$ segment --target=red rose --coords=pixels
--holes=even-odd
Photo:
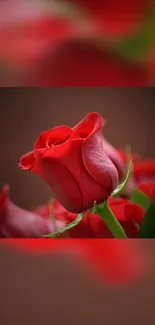
[[[34,146],[33,151],[21,157],[20,162],[20,168],[24,170],[30,170],[38,174],[45,179],[62,205],[67,209],[72,212],[78,213],[92,206],[95,201],[100,202],[107,198],[116,187],[118,180],[118,174],[116,168],[108,157],[104,150],[103,141],[103,137],[101,133],[101,129],[103,124],[103,119],[98,113],[89,113],[82,121],[72,128],[65,126],[56,127],[42,133],[38,138]]]
[[[142,161],[135,162],[134,167],[134,176],[138,184],[143,183],[147,183],[154,182],[155,180],[155,160],[153,159],[146,159],[144,160],[140,160]]]
[[[21,23],[10,25],[4,27],[6,28],[0,28],[0,36],[1,40],[0,47],[0,55],[6,60],[10,61],[20,67],[30,69],[31,66],[35,66],[36,64],[40,64],[40,60],[42,59],[52,46],[56,46],[60,42],[67,40],[73,37],[77,32],[75,27],[71,25],[71,22],[64,19],[57,18],[52,16],[48,18],[40,16],[39,18],[32,20],[28,20],[21,24]]]
[[[155,199],[155,182],[151,182],[153,183],[145,183],[139,184],[138,189],[139,187],[139,190],[143,192],[145,194],[150,198],[150,202],[151,201]]]
[[[96,44],[87,40],[77,40],[75,41],[65,42],[53,48],[51,52],[43,58],[43,59],[35,69],[29,73],[25,80],[21,81],[24,86],[44,86],[48,87],[53,86],[121,86],[144,86],[148,85],[148,79],[145,68],[140,65],[127,62],[104,49]]]
[[[131,202],[125,199],[112,199],[111,196],[108,200],[111,209],[114,214],[124,229],[126,233],[129,238],[135,238],[137,235],[138,226],[140,225],[143,218],[145,212],[139,205],[131,203]],[[113,236],[99,215],[93,214],[88,210],[87,210],[82,220],[79,225],[69,230],[69,236],[73,238],[113,238]],[[67,224],[72,222],[76,219],[77,215],[71,213],[62,207],[60,203],[56,199],[53,203],[53,208],[54,214],[57,220],[63,220]]]
[[[46,220],[40,217],[40,215],[33,212],[27,211],[22,209],[11,202],[8,196],[9,188],[8,186],[4,186],[1,193],[0,198],[0,237],[9,238],[37,238],[41,237],[46,234],[54,231],[54,226],[50,218]],[[60,221],[56,221],[56,227],[60,228],[64,226],[64,222]]]

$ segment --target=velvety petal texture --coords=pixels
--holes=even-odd
[[[118,171],[104,150],[103,140],[104,138],[101,131],[104,122],[100,114],[94,112],[89,114],[73,128],[66,126],[59,126],[41,133],[34,145],[33,152],[21,157],[20,162],[20,168],[24,170],[30,170],[40,175],[50,186],[55,195],[62,205],[71,212],[78,213],[91,207],[95,201],[100,202],[108,198],[112,191],[116,188],[118,181]]]

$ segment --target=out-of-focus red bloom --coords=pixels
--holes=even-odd
[[[133,162],[133,170],[132,177],[127,185],[127,187],[131,187],[129,186],[132,185],[130,191],[128,191],[130,195],[132,192],[132,191],[138,184],[149,183],[148,186],[142,185],[143,189],[147,191],[148,188],[149,190],[149,184],[153,183],[155,180],[155,160],[153,159],[146,159],[142,160],[139,154],[135,153],[131,153],[131,157]],[[117,149],[117,151],[123,163],[126,164],[129,158],[125,152],[125,151],[121,149]],[[151,187],[151,192],[152,190],[152,185],[150,185]]]
[[[140,154],[138,153],[133,153],[131,152],[128,156],[127,152],[126,152],[122,149],[120,148],[115,149],[117,150],[117,152],[121,159],[124,164],[127,165],[128,161],[131,157],[133,164],[135,164],[140,161]],[[130,158],[129,157],[130,155]]]
[[[154,200],[155,198],[155,182],[151,182],[153,183],[145,183],[139,184],[138,189],[139,187],[139,190],[146,194],[150,199],[150,201]]]
[[[117,199],[109,198],[108,201],[111,209],[114,214],[124,229],[126,233],[129,238],[135,238],[137,235],[138,225],[140,225],[144,215],[144,210],[138,205],[132,203],[126,199],[121,199],[123,198]],[[80,224],[68,231],[71,238],[113,238],[113,236],[99,215],[93,214],[88,210],[87,210]],[[76,219],[77,215],[69,212],[56,200],[53,203],[53,212],[57,220],[59,219],[64,221],[67,224],[72,222]]]
[[[58,199],[65,208],[72,212],[79,213],[89,208],[93,205],[94,201],[101,202],[108,198],[116,187],[118,182],[118,174],[117,170],[112,162],[104,151],[103,138],[101,131],[104,121],[99,113],[94,112],[88,114],[77,124],[72,128],[65,126],[59,126],[41,133],[34,145],[33,151],[21,157],[19,166],[22,170],[35,172],[40,176],[48,183]]]
[[[148,261],[144,252],[138,245],[138,242],[134,242],[129,240],[127,241],[105,239],[104,241],[98,239],[94,240],[84,239],[86,240],[68,239],[54,239],[49,240],[43,239],[39,240],[11,240],[5,241],[6,245],[10,246],[17,249],[22,250],[22,252],[27,251],[32,254],[38,254],[65,253],[72,253],[72,258],[78,261],[81,266],[84,267],[86,272],[90,272],[102,282],[108,282],[108,284],[117,285],[127,285],[138,280],[142,280],[148,271],[149,267]]]
[[[91,20],[101,28],[103,36],[115,38],[116,37],[128,36],[128,34],[136,33],[139,28],[140,28],[142,23],[145,18],[148,11],[151,10],[151,6],[154,0],[125,0],[127,1],[118,0],[69,0],[70,2],[78,4],[80,8],[84,10],[85,14],[89,15]]]
[[[139,161],[134,164],[134,177],[136,180],[138,184],[143,183],[147,183],[154,182],[155,180],[155,159],[147,159]]]
[[[85,40],[79,41],[66,42],[54,47],[52,51],[45,57],[36,69],[27,76],[26,80],[21,81],[24,86],[95,86],[148,86],[147,70],[141,66],[132,64],[121,59],[108,52],[99,46]]]
[[[50,218],[44,219],[38,214],[22,209],[11,202],[8,196],[9,186],[5,185],[2,189],[0,197],[0,237],[11,238],[37,238],[41,237],[46,234],[54,231],[54,224]],[[60,221],[56,221],[56,227],[60,228],[64,226],[64,222]]]
[[[35,66],[40,63],[40,60],[45,57],[52,47],[57,45],[60,42],[71,38],[76,35],[76,28],[70,24],[72,23],[65,19],[60,19],[50,16],[52,17],[42,17],[32,20],[25,21],[23,24],[11,25],[7,26],[4,28],[0,28],[0,36],[1,40],[0,45],[0,56],[6,60],[13,63],[18,67],[26,68],[30,69],[30,65]]]
[[[155,180],[155,159],[141,159],[140,155],[139,154],[131,153],[131,157],[133,162],[133,176],[137,184],[143,183],[147,183],[154,182]],[[121,159],[124,163],[125,164],[127,164],[128,157],[124,150],[120,149],[117,149],[117,151]]]

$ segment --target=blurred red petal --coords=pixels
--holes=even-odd
[[[102,35],[113,38],[126,36],[135,32],[140,28],[142,23],[145,18],[147,13],[151,10],[151,5],[153,4],[153,0],[125,0],[127,1],[119,0],[103,0],[105,1],[99,0],[71,0],[69,1],[78,4],[80,8],[84,10],[86,14],[88,14],[95,24],[96,23],[102,30]]]
[[[130,64],[101,49],[89,42],[83,41],[78,41],[74,42],[70,42],[62,44],[54,49],[49,55],[44,58],[36,70],[29,74],[25,83],[26,86],[41,86],[45,87],[52,86],[146,86],[148,83],[146,72],[144,68],[140,66]]]
[[[45,239],[31,240],[14,240],[11,239],[7,240],[0,240],[0,243],[8,245],[14,248],[34,254],[35,253],[41,254],[43,253],[72,252],[73,254],[73,258],[77,259],[82,267],[84,267],[87,272],[93,272],[93,275],[97,276],[101,281],[108,281],[109,284],[121,285],[125,284],[129,284],[135,281],[142,279],[146,273],[148,269],[148,264],[144,252],[138,248],[135,242],[127,240],[114,240],[116,239],[108,240],[88,240],[66,239],[53,239],[49,240]]]

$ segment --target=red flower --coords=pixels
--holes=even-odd
[[[21,82],[25,86],[47,86],[45,87],[54,86],[123,86],[144,86],[148,85],[148,79],[146,71],[141,65],[135,64],[131,64],[125,61],[105,50],[102,46],[100,47],[92,42],[84,40],[66,42],[54,47],[52,51],[39,63],[38,67],[29,73],[26,79]]]
[[[155,180],[155,159],[146,159],[142,160],[139,154],[132,153],[131,155],[133,162],[133,176],[137,184],[143,183],[147,183],[154,182]],[[121,159],[124,163],[125,165],[127,162],[127,154],[121,149],[117,149],[117,151]]]
[[[111,209],[114,214],[124,229],[126,233],[129,238],[135,238],[137,235],[138,226],[140,225],[143,218],[145,212],[139,205],[131,203],[131,202],[125,199],[112,199],[111,196],[108,200]],[[69,236],[73,238],[112,238],[113,236],[99,215],[93,214],[88,210],[87,210],[82,220],[79,225],[69,230]],[[61,206],[59,202],[55,200],[53,203],[53,212],[57,220],[62,220],[67,224],[72,222],[76,219],[77,215],[71,213]]]
[[[8,196],[9,188],[8,186],[4,186],[1,192],[0,201],[0,237],[13,238],[37,238],[41,237],[46,234],[54,231],[54,226],[52,220],[48,219],[46,220],[40,217],[40,215],[33,212],[27,211],[22,209],[11,202]],[[61,221],[56,221],[56,227],[60,228],[64,226],[64,223]]]
[[[83,9],[93,22],[91,23],[98,25],[102,32],[102,35],[108,37],[114,37],[112,38],[126,36],[135,32],[141,27],[142,22],[145,18],[147,13],[151,8],[153,0],[129,0],[125,1],[119,0],[77,0],[71,0],[69,1],[79,5],[79,8]]]
[[[155,180],[155,160],[153,159],[148,159],[142,160],[139,154],[135,153],[131,153],[131,157],[133,162],[133,168],[132,179],[131,177],[127,185],[127,189],[126,194],[127,192],[129,196],[131,194],[133,189],[138,186],[136,185],[138,184],[149,183],[153,183]],[[120,149],[117,149],[117,153],[118,153],[121,159],[124,164],[127,164],[127,159],[128,159],[127,155],[124,150]],[[147,190],[148,190],[149,186],[148,187],[144,185],[142,187]],[[152,189],[152,184],[151,187]]]
[[[139,187],[139,190],[146,194],[150,199],[150,201],[154,200],[155,198],[155,182],[151,182],[153,183],[145,183],[139,184],[138,189]]]
[[[153,159],[147,159],[139,161],[134,164],[134,176],[138,184],[143,183],[147,183],[154,182],[155,180],[155,160]]]
[[[77,32],[75,27],[71,25],[71,22],[65,19],[59,19],[53,16],[49,17],[44,17],[40,16],[40,17],[31,21],[27,20],[22,25],[18,23],[16,26],[9,25],[4,28],[0,29],[0,36],[1,40],[0,47],[0,55],[4,58],[10,61],[23,68],[30,68],[30,66],[35,66],[40,63],[40,60],[45,57],[45,56],[52,47],[57,45],[62,41],[67,40],[75,36]]]
[[[61,204],[67,209],[72,212],[78,213],[92,206],[95,201],[100,202],[107,198],[116,187],[118,180],[118,174],[115,167],[104,151],[103,141],[103,137],[101,133],[101,129],[103,124],[103,119],[98,113],[90,113],[78,124],[72,128],[65,126],[56,127],[50,130],[43,132],[38,138],[34,146],[33,151],[21,157],[20,162],[20,168],[24,170],[30,170],[38,174],[47,181]]]

